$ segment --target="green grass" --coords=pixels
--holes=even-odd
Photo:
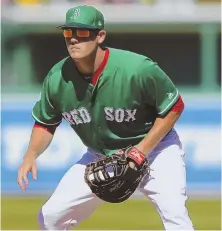
[[[118,204],[105,204],[98,208],[94,214],[87,220],[81,223],[81,225],[76,229],[88,229],[94,230],[98,229],[109,230],[113,229],[118,230],[163,230],[161,222],[157,213],[151,203],[144,200],[131,200]],[[1,230],[33,230],[38,229],[37,220],[37,214],[40,208],[44,203],[46,199],[44,198],[6,198],[2,197],[2,208],[1,212],[2,218],[1,222],[2,224]],[[196,230],[221,230],[220,223],[221,225],[221,216],[220,209],[221,202],[218,198],[214,200],[190,200],[187,205],[189,210],[189,213]]]

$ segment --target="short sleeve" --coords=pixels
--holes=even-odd
[[[44,80],[42,90],[40,94],[40,98],[35,104],[32,111],[32,116],[34,119],[36,121],[43,124],[48,125],[55,125],[59,124],[62,120],[62,116],[61,113],[58,112],[54,106],[50,95],[50,87],[51,71]]]
[[[178,90],[175,86],[171,80],[163,70],[155,63],[148,60],[145,60],[140,67],[139,74],[140,81],[145,103],[155,107],[158,114],[162,116],[166,114],[176,102],[179,98],[179,94]]]

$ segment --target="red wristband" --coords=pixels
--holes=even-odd
[[[127,154],[127,155],[139,165],[141,165],[144,161],[145,157],[146,158],[144,154],[137,149],[136,147],[132,147]]]

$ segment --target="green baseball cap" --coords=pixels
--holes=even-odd
[[[70,8],[66,13],[66,19],[65,24],[57,27],[59,28],[63,28],[72,27],[76,28],[93,29],[100,29],[100,30],[104,29],[104,17],[102,13],[99,10],[92,6],[85,5],[81,5],[73,8]]]

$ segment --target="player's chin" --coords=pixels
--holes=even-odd
[[[74,52],[70,53],[71,58],[75,60],[82,60],[84,59],[89,55],[78,52]]]
[[[84,58],[84,56],[79,52],[70,52],[70,54],[71,58],[76,60]]]

